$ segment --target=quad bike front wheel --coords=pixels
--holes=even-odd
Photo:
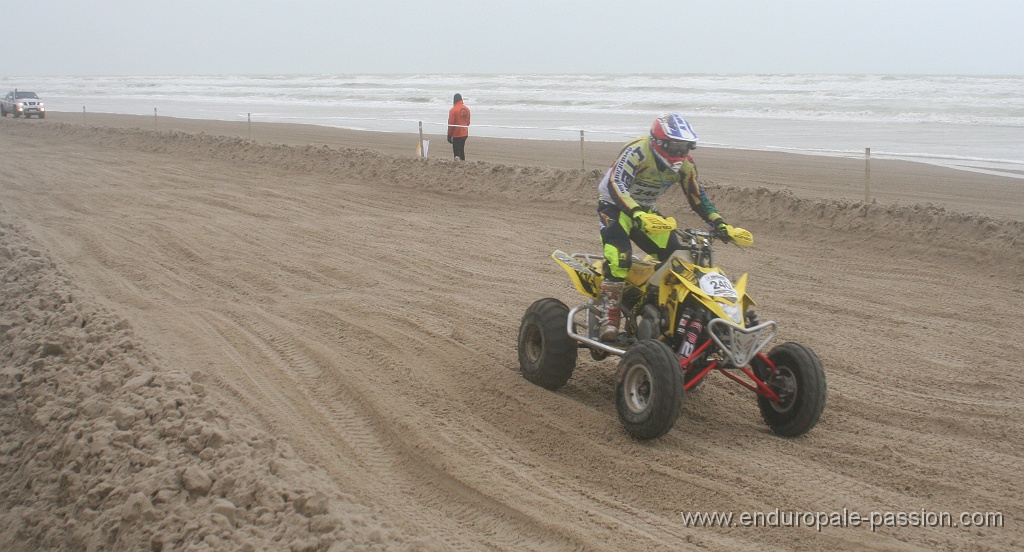
[[[787,342],[776,347],[766,355],[776,366],[775,374],[771,374],[766,364],[762,362],[754,362],[755,373],[782,399],[778,403],[762,396],[758,396],[758,403],[763,419],[773,432],[781,436],[792,437],[802,435],[816,426],[824,410],[827,392],[826,377],[817,355],[809,348],[799,343]]]
[[[518,338],[518,355],[522,374],[528,381],[550,390],[556,390],[565,385],[570,378],[576,366],[578,346],[568,335],[567,328],[569,308],[558,299],[546,298],[535,302],[528,308],[521,321]]]
[[[616,375],[616,406],[620,420],[627,432],[637,439],[644,440],[656,438],[666,434],[673,426],[680,412],[683,398],[683,383],[676,356],[670,348],[660,341],[648,339],[640,342],[626,351],[621,360]]]

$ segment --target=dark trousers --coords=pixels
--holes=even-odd
[[[465,144],[468,137],[453,137],[452,142],[454,157],[465,161]]]

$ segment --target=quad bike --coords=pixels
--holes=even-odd
[[[796,436],[806,433],[818,423],[826,402],[826,379],[820,361],[811,348],[795,342],[782,343],[767,353],[761,352],[776,335],[777,325],[774,321],[760,321],[747,294],[747,274],[732,282],[715,263],[713,241],[729,239],[713,230],[676,229],[675,233],[685,247],[659,266],[650,258],[633,260],[621,302],[623,326],[619,341],[610,344],[599,340],[602,311],[601,289],[604,255],[553,253],[552,258],[567,271],[576,289],[589,300],[571,309],[558,299],[546,298],[534,302],[523,316],[518,337],[518,353],[522,375],[529,381],[552,391],[566,385],[575,368],[579,349],[588,349],[596,361],[615,355],[621,357],[616,374],[616,403],[619,419],[629,434],[638,439],[654,439],[667,433],[673,426],[681,410],[684,393],[699,385],[710,372],[717,371],[755,393],[763,420],[776,435]]]

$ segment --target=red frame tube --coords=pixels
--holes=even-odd
[[[781,400],[775,392],[765,384],[765,382],[757,377],[748,366],[739,367],[754,383],[745,381],[729,371],[720,368],[717,360],[706,367],[692,380],[684,386],[684,390],[688,390],[699,383],[707,374],[716,369],[724,375],[757,394],[774,402],[778,402]],[[706,350],[712,341],[708,340],[688,357],[680,360],[679,366],[685,376],[691,363]],[[770,368],[770,373],[774,374],[776,367],[764,354],[759,352],[756,356]]]

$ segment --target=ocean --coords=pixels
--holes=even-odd
[[[421,123],[426,134],[443,134],[453,93],[460,92],[473,113],[471,135],[529,139],[579,140],[581,130],[586,140],[619,142],[647,132],[653,118],[670,110],[683,114],[697,130],[702,147],[722,147],[863,158],[868,147],[873,158],[898,158],[1024,178],[1024,76],[821,75],[614,75],[610,74],[572,75],[422,75],[272,75],[0,77],[3,90],[17,88],[38,92],[50,110],[64,112],[99,112],[262,122],[289,122],[388,132],[418,132]]]

